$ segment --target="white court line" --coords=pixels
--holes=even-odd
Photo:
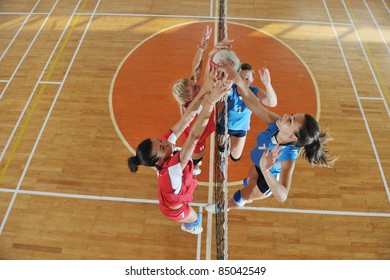
[[[336,215],[351,216],[372,217],[390,217],[390,213],[367,212],[359,212],[343,211],[321,210],[312,210],[300,209],[284,208],[280,208],[258,207],[244,207],[242,208],[247,210],[262,211],[272,212],[289,213],[311,214],[328,215]],[[240,210],[242,209],[237,209]]]
[[[342,0],[343,5],[350,21],[352,23],[352,27],[353,27],[359,43],[362,50],[365,58],[370,70],[378,89],[380,93],[380,94],[384,100],[384,105],[387,111],[389,118],[390,116],[390,111],[388,105],[384,96],[380,85],[375,72],[374,71],[371,64],[371,60],[369,59],[364,46],[363,45],[363,44],[358,31],[347,7],[344,0]]]
[[[386,9],[389,14],[390,12],[390,11],[387,5],[384,0],[382,0],[382,2]]]
[[[376,26],[385,45],[388,52],[390,55],[390,49],[387,43],[386,39],[385,39],[383,34],[370,8],[366,1],[367,0],[363,0],[370,14],[370,15]]]
[[[359,99],[364,100],[372,100],[383,101],[384,99],[380,97],[358,97]]]
[[[211,15],[207,16],[189,15],[180,15],[158,14],[142,14],[120,13],[96,13],[95,16],[112,16],[135,17],[156,17],[179,18],[188,18],[193,19],[191,18],[206,19],[215,19]],[[254,18],[232,17],[227,17],[228,20],[237,20],[260,21],[278,22],[295,23],[315,24],[324,25],[330,25],[330,22],[316,21],[290,20],[273,19],[261,18]],[[31,13],[25,12],[0,12],[0,15],[28,15]],[[352,24],[348,23],[338,22],[334,22],[334,25],[346,26],[350,26]],[[92,13],[77,13],[74,15],[90,16]],[[36,12],[31,15],[46,15],[49,13],[41,12]],[[390,26],[380,26],[380,28],[390,28]],[[384,4],[388,11],[388,9],[385,3]]]
[[[96,16],[107,16],[130,17],[150,17],[173,18],[205,19],[214,20],[218,18],[214,16],[209,16],[187,15],[178,15],[156,14],[143,14],[121,13],[97,13]],[[284,20],[280,19],[262,18],[254,18],[232,17],[226,17],[228,21],[231,20],[235,20],[258,21],[274,22],[297,23],[311,24],[326,25],[330,25],[330,22],[316,21],[294,20],[290,19]],[[334,23],[335,25],[346,26],[351,26],[351,23],[343,23]],[[90,13],[76,13],[82,15],[90,15]]]
[[[39,12],[35,13],[23,12],[0,12],[0,16],[3,15],[11,16],[18,15],[31,15],[29,14],[36,15],[47,15],[50,13],[43,13]]]
[[[197,235],[197,245],[196,256],[196,260],[200,260],[201,254],[201,241],[202,233]],[[203,208],[204,207],[200,206],[199,211],[200,214],[202,214],[203,210]]]
[[[214,160],[215,142],[215,132],[213,132],[210,136],[210,150],[209,156],[210,154],[209,165],[209,181],[207,185],[208,185],[208,204],[213,203],[213,192],[214,186],[213,188],[214,176],[214,166],[215,158]],[[207,225],[206,246],[206,255],[205,259],[209,260],[211,259],[212,227],[212,214],[208,213],[207,214]]]
[[[31,48],[40,34],[47,21],[48,20],[57,4],[58,4],[59,0],[56,0],[55,4],[52,7],[50,11],[47,15],[45,19],[41,25],[38,31],[31,42],[17,66],[9,79],[9,81],[3,89],[0,95],[0,100],[1,100],[10,83],[11,83],[14,77],[19,69],[25,58],[29,52]]]
[[[1,235],[8,217],[16,198],[17,193],[20,191],[20,187],[24,179],[26,173],[29,167],[29,165],[33,157],[41,137],[46,126],[52,111],[55,105],[64,84],[67,78],[69,73],[72,66],[85,37],[97,9],[100,4],[101,0],[98,1],[84,31],[82,36],[79,41],[77,47],[70,63],[64,75],[63,82],[58,89],[51,106],[46,117],[38,136],[35,142],[27,162],[23,170],[23,172],[18,183],[15,191],[7,210],[4,216],[3,221],[0,227],[0,235]]]
[[[27,12],[0,12],[0,15],[28,15],[32,13]],[[44,12],[35,12],[31,14],[34,15],[47,15],[50,13]]]
[[[8,80],[0,80],[0,83],[8,83],[10,81]]]
[[[28,15],[25,19],[24,21],[14,36],[6,48],[3,53],[0,57],[0,62],[4,57],[16,39],[16,38],[24,27],[28,20],[31,16],[35,9],[38,5],[40,2],[40,0],[38,0]]]
[[[78,8],[82,0],[79,0],[79,1],[74,10],[62,32],[47,61],[38,79],[38,81],[35,85],[22,111],[17,122],[16,123],[13,130],[10,135],[5,146],[4,147],[2,152],[0,155],[0,162],[2,161],[7,150],[19,126],[34,95],[36,90],[40,84],[45,73],[48,67],[51,62],[54,55],[58,48],[58,47],[62,40],[69,26],[73,19],[74,15]]]
[[[7,193],[15,193],[27,195],[46,196],[52,197],[67,198],[79,199],[92,200],[104,201],[119,202],[138,203],[149,204],[159,204],[158,200],[149,199],[129,198],[106,196],[89,195],[46,192],[40,191],[20,190],[0,188],[0,192]],[[232,212],[237,210],[242,211],[261,211],[265,212],[286,213],[314,214],[319,215],[339,215],[350,216],[373,217],[390,217],[390,213],[380,212],[358,212],[346,211],[324,210],[305,209],[285,208],[262,207],[248,206],[244,206],[243,208],[231,210]],[[206,203],[197,203],[191,202],[190,205],[202,208],[200,210],[201,212]]]
[[[378,166],[387,195],[389,201],[390,203],[390,194],[386,179],[381,163],[376,147],[374,141],[368,122],[365,115],[364,110],[359,97],[358,94],[354,80],[343,49],[342,45],[338,36],[337,31],[334,25],[332,25],[332,28],[335,35],[335,38],[337,42],[347,71],[349,76],[358,105],[362,115],[363,120],[365,124],[369,138],[371,142],[372,146],[377,162]],[[323,0],[324,5],[329,18],[331,22],[333,22],[332,18],[328,9],[326,2],[326,0]]]

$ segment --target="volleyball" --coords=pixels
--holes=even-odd
[[[236,53],[230,50],[226,49],[222,49],[214,53],[210,60],[210,67],[213,67],[214,65],[218,65],[217,66],[221,64],[221,62],[231,63],[238,73],[239,71],[240,73],[240,67],[241,65],[240,60],[236,54]]]

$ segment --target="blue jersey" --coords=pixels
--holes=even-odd
[[[267,129],[258,134],[257,139],[257,146],[253,148],[250,154],[251,159],[254,164],[260,169],[260,159],[265,149],[269,147],[270,151],[277,143],[275,137],[276,134],[279,130],[277,126],[276,121],[270,124],[269,124]],[[295,161],[298,155],[299,151],[299,147],[297,147],[292,144],[288,144],[281,150],[282,154],[277,160],[282,162],[286,160],[293,160]],[[278,180],[281,169],[281,162],[270,169],[271,172]],[[280,117],[277,118],[280,119]]]
[[[227,104],[228,102],[228,130],[241,130],[248,131],[250,128],[250,118],[252,113],[250,109],[247,107],[239,94],[237,90],[237,86],[233,84],[232,89],[228,95]],[[223,110],[217,122],[222,126],[224,126],[224,112]],[[258,92],[259,88],[251,86],[249,87],[256,97]]]

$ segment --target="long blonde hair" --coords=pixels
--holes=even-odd
[[[186,99],[188,98],[189,92],[187,88],[187,85],[189,80],[187,79],[180,79],[176,81],[173,86],[172,91],[174,97],[180,106],[182,106],[186,104]]]

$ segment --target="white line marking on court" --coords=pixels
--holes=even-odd
[[[334,32],[336,41],[337,41],[340,50],[342,55],[343,60],[347,70],[355,96],[359,106],[362,116],[364,122],[366,127],[369,138],[371,142],[372,146],[377,162],[378,166],[382,179],[387,195],[389,201],[390,203],[390,194],[386,179],[381,163],[376,147],[374,141],[373,137],[371,133],[369,125],[365,115],[364,110],[357,92],[356,86],[350,69],[341,43],[337,33],[337,31],[334,25],[332,25],[332,28]],[[327,0],[323,0],[324,5],[329,18],[331,23],[333,23],[333,21],[327,6],[326,1]]]
[[[47,15],[50,13],[44,12],[36,12],[32,13],[26,12],[0,12],[0,15],[30,15],[28,14],[37,15]]]
[[[47,21],[51,15],[59,0],[56,0],[55,4],[52,7],[49,13],[41,25],[38,31],[31,42],[28,47],[18,64],[14,71],[9,79],[9,81],[3,89],[0,95],[0,100],[1,100],[10,83],[11,83],[14,77],[18,71],[25,58],[34,44],[36,40],[40,34]]]
[[[384,43],[389,54],[390,54],[390,50],[388,45],[386,39],[385,39],[383,34],[370,8],[366,1],[367,0],[363,0],[363,1],[367,8],[369,12],[371,17],[375,24]]]
[[[48,112],[44,122],[28,159],[16,188],[16,190],[12,198],[5,215],[2,223],[0,227],[0,236],[2,232],[16,198],[17,193],[20,191],[20,187],[24,179],[24,178],[39,142],[47,123],[61,91],[64,84],[66,80],[71,68],[80,48],[81,44],[82,44],[86,34],[93,19],[97,9],[100,4],[101,0],[98,1],[84,31],[82,36],[79,41],[77,47],[70,63],[64,75],[63,82],[57,91],[51,106]]]
[[[107,201],[118,202],[139,203],[154,204],[158,205],[160,201],[151,199],[128,198],[107,196],[88,195],[76,194],[59,193],[51,192],[35,191],[27,190],[18,190],[12,189],[0,188],[0,192],[9,193],[15,193],[27,195],[47,196],[51,197],[79,199],[92,200]],[[230,210],[233,211],[237,210],[244,211],[242,210],[261,211],[266,212],[289,213],[311,214],[326,215],[340,215],[351,216],[374,217],[390,217],[390,213],[374,212],[358,212],[346,211],[324,210],[304,209],[284,208],[262,207],[248,206],[238,209]],[[205,203],[195,203],[191,202],[189,205],[202,208],[207,204]]]
[[[243,209],[258,211],[276,212],[285,213],[292,213],[309,214],[330,215],[337,215],[352,216],[373,217],[390,217],[390,213],[365,212],[359,212],[343,211],[321,210],[311,210],[301,209],[283,208],[279,208],[257,207],[244,207]]]
[[[8,83],[10,81],[8,80],[0,80],[0,83]]]
[[[38,79],[38,81],[34,87],[23,109],[21,114],[18,119],[17,123],[15,124],[14,128],[9,137],[5,146],[4,147],[2,152],[0,156],[0,162],[2,161],[7,150],[19,126],[34,95],[36,90],[38,87],[48,67],[52,60],[54,55],[64,36],[65,35],[68,28],[73,19],[74,15],[78,8],[82,0],[79,0],[78,3],[73,11],[73,12],[63,30],[46,63]]]
[[[378,97],[359,97],[359,99],[364,100],[375,100],[382,101],[385,99]]]
[[[8,51],[9,49],[12,45],[21,31],[24,27],[28,20],[31,16],[35,9],[38,5],[40,2],[40,0],[38,0],[22,24],[6,48],[3,53],[0,57],[0,63]]]
[[[197,245],[196,256],[196,260],[200,260],[201,254],[201,241],[202,233],[201,233],[197,235]],[[203,208],[201,205],[199,208],[199,212],[202,216]]]
[[[376,74],[372,67],[372,63],[367,54],[359,33],[351,16],[348,8],[346,5],[344,0],[342,0],[343,5],[350,21],[355,32],[356,37],[357,36],[359,44],[363,52],[365,58],[370,70],[378,89],[381,96],[383,97],[384,101],[384,105],[388,114],[389,118],[390,116],[390,111],[379,82]]]
[[[386,9],[389,14],[390,12],[390,11],[385,1],[383,0],[382,1],[382,2]]]
[[[214,20],[219,17],[209,16],[186,15],[178,15],[156,14],[142,14],[120,13],[97,13],[96,16],[108,16],[131,17],[150,17],[173,18],[177,18],[200,19],[205,19]],[[330,25],[330,22],[316,21],[311,21],[297,20],[287,19],[287,20],[267,18],[254,18],[232,17],[227,17],[226,20],[240,20],[255,21],[278,22],[293,23],[297,23],[325,25]],[[348,23],[343,23],[334,23],[335,25],[346,26],[352,25]],[[89,15],[89,13],[79,13],[82,15]]]
[[[210,148],[209,153],[210,157],[209,162],[209,172],[208,193],[208,204],[213,203],[214,173],[214,165],[215,161],[214,157],[215,145],[215,132],[213,132],[210,136]],[[210,261],[211,257],[211,253],[212,233],[212,214],[211,214],[207,212],[207,226],[206,247],[206,254],[205,259]]]
[[[15,193],[29,195],[48,196],[53,197],[68,198],[79,199],[92,200],[111,201],[122,202],[139,203],[158,204],[158,200],[146,199],[123,198],[122,197],[102,196],[91,195],[73,194],[62,193],[48,192],[38,191],[20,190],[0,188],[0,192],[13,193]],[[197,205],[200,206],[202,205]]]

